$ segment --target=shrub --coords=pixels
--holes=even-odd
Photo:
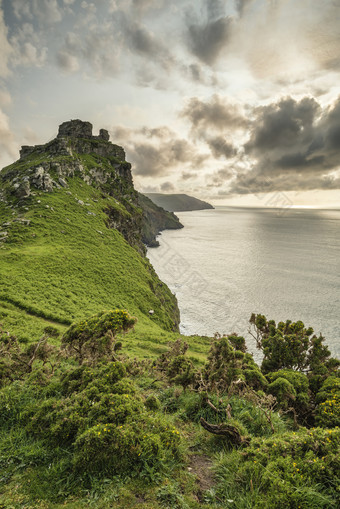
[[[28,423],[26,427],[27,431],[40,437],[46,438],[50,443],[60,445],[73,442],[79,434],[96,423],[110,422],[117,425],[123,423],[132,416],[136,416],[144,411],[143,399],[137,394],[137,390],[132,381],[123,379],[125,372],[124,366],[117,362],[91,369],[83,365],[64,376],[62,388],[66,397],[57,397],[37,402],[27,413]]]
[[[279,509],[283,507],[316,509],[338,507],[340,500],[340,494],[337,488],[340,464],[339,452],[340,436],[340,430],[325,430],[318,428],[310,430],[302,427],[298,432],[286,433],[265,439],[253,439],[249,447],[240,453],[236,451],[226,457],[222,457],[217,468],[217,476],[219,480],[217,491],[217,497],[224,499],[233,499],[236,507],[250,507],[258,509]]]
[[[106,364],[93,367],[89,367],[84,365],[66,372],[66,373],[61,376],[61,384],[63,393],[67,395],[77,391],[80,391],[84,389],[90,384],[107,391],[118,382],[125,378],[126,374],[126,370],[125,365],[121,362],[111,362]]]
[[[302,371],[313,371],[318,369],[322,365],[326,366],[327,372],[331,372],[337,369],[340,364],[340,361],[331,358],[329,349],[324,343],[324,339],[322,336],[316,337],[312,328],[306,328],[302,321],[293,322],[289,320],[277,323],[273,320],[268,321],[264,315],[257,315],[253,314],[250,319],[253,329],[252,334],[257,343],[257,347],[263,351],[264,357],[262,363],[262,371],[266,373],[283,369],[292,369]]]
[[[168,365],[167,370],[167,375],[171,383],[182,385],[184,389],[195,382],[196,371],[191,360],[185,357],[185,355],[178,355],[171,360]]]
[[[92,362],[97,361],[98,359],[112,356],[115,349],[114,338],[119,332],[126,332],[131,329],[136,322],[136,318],[132,317],[124,310],[115,309],[117,310],[106,312],[102,312],[87,319],[72,325],[64,334],[62,338],[62,345],[68,352],[76,357],[81,364],[85,360]]]
[[[117,426],[112,423],[98,424],[88,429],[76,439],[75,445],[74,466],[79,471],[102,475],[127,474],[133,474],[149,468],[160,469],[171,457],[180,458],[180,441],[179,432],[174,428],[170,428],[161,421],[144,415],[123,425]]]
[[[235,349],[227,337],[216,338],[210,349],[208,356],[208,361],[203,371],[203,377],[209,390],[216,390],[222,393],[227,391],[233,381],[239,380],[247,381],[248,384],[256,389],[261,389],[266,387],[267,381],[256,364],[251,355]]]
[[[340,426],[340,378],[332,376],[326,379],[316,397],[316,402],[318,403],[316,421],[319,426],[330,427]]]
[[[158,398],[154,395],[150,395],[146,398],[145,403],[145,405],[148,410],[159,410],[161,406],[161,404]]]
[[[269,393],[274,395],[284,408],[287,408],[296,398],[296,392],[293,385],[289,381],[282,377],[278,377],[269,385],[267,389]]]

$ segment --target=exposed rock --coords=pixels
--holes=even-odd
[[[156,236],[164,229],[177,229],[184,228],[175,214],[171,212],[166,211],[162,208],[158,206],[143,194],[138,193],[138,201],[143,210],[143,214],[144,218],[142,232],[142,241],[149,247],[158,247],[160,243],[156,240]]]
[[[16,192],[17,193],[15,193],[18,198],[25,198],[30,196],[30,185],[28,181],[24,181],[20,184],[15,184]]]
[[[12,221],[17,222],[18,222],[24,225],[29,226],[30,224],[30,220],[23,218],[16,218]]]
[[[35,186],[37,188],[43,190],[47,192],[52,192],[53,188],[54,182],[49,173],[45,172],[45,170],[43,166],[38,166],[40,167],[37,167],[34,174],[31,178],[31,184]]]
[[[105,141],[109,141],[110,137],[110,136],[107,130],[103,129],[100,129],[99,133],[99,137],[97,138],[102,139]]]
[[[85,122],[78,119],[76,120],[66,121],[59,126],[58,137],[62,137],[66,136],[69,137],[88,138],[92,138],[92,131],[93,125],[89,122]]]
[[[59,178],[58,181],[62,187],[67,187],[67,183],[63,178]]]

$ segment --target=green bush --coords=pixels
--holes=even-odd
[[[167,375],[171,383],[182,385],[184,389],[195,382],[196,371],[191,360],[185,357],[185,355],[179,355],[170,360],[167,369]]]
[[[208,361],[203,370],[203,377],[209,390],[223,393],[227,391],[233,381],[240,380],[246,381],[249,386],[257,390],[267,387],[267,382],[251,355],[235,349],[227,337],[216,338],[210,349],[208,356]]]
[[[64,376],[62,386],[66,397],[57,397],[39,401],[28,410],[26,417],[28,423],[26,427],[27,431],[37,436],[47,439],[51,444],[60,445],[67,443],[73,443],[77,436],[88,428],[98,423],[110,422],[117,425],[123,423],[132,416],[136,416],[144,410],[143,400],[138,394],[131,380],[121,379],[125,374],[124,364],[117,362],[91,369],[83,366],[75,369]]]
[[[339,367],[340,361],[330,357],[330,352],[328,348],[324,343],[324,339],[321,335],[318,337],[314,335],[312,327],[306,328],[302,321],[293,322],[289,320],[277,323],[273,320],[267,320],[264,315],[257,315],[253,314],[250,319],[254,331],[253,336],[256,340],[258,348],[262,350],[264,357],[262,363],[262,371],[265,373],[286,369],[302,371],[304,370],[313,371],[317,370],[321,366],[325,366],[328,373],[331,373]]]
[[[112,423],[98,424],[88,429],[78,437],[75,443],[74,465],[77,471],[93,473],[99,475],[132,474],[148,468],[161,469],[172,458],[181,459],[179,432],[174,428],[168,427],[164,421],[152,418],[146,414],[138,418],[119,426]]]
[[[266,390],[271,394],[275,395],[281,408],[286,409],[289,407],[293,407],[298,415],[302,415],[309,412],[310,398],[309,381],[307,376],[303,373],[296,371],[285,369],[270,373],[266,376],[271,382]]]
[[[145,403],[145,405],[148,410],[159,410],[161,406],[161,404],[158,398],[154,395],[150,395],[146,398]]]
[[[316,415],[316,421],[319,426],[330,427],[340,426],[340,378],[332,376],[326,379],[316,397],[316,402],[318,403]]]
[[[85,360],[93,362],[101,358],[110,357],[115,350],[114,339],[117,333],[126,332],[132,328],[136,322],[136,318],[130,316],[127,311],[116,309],[117,310],[106,312],[102,312],[70,326],[62,337],[62,345],[66,350],[77,358],[81,364]]]
[[[236,507],[250,507],[258,509],[279,509],[283,507],[308,509],[335,508],[339,506],[340,500],[340,493],[338,489],[338,484],[340,464],[339,448],[340,440],[340,430],[325,430],[318,428],[310,430],[302,428],[298,432],[288,433],[265,439],[254,439],[248,448],[239,453],[235,452],[228,456],[221,457],[217,470],[217,476],[219,480],[217,492],[218,497],[224,500],[233,499]]]

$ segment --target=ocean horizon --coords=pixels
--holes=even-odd
[[[306,326],[312,326],[316,335],[322,333],[333,355],[340,357],[340,325],[338,319],[340,312],[340,210],[297,207],[285,209],[219,206],[214,209],[176,213],[185,228],[181,230],[166,230],[158,237],[160,247],[148,249],[148,256],[160,278],[166,283],[177,297],[181,314],[180,331],[186,335],[200,334],[210,336],[235,332],[245,337],[248,348],[257,360],[261,357],[249,332],[249,319],[252,313],[259,313],[277,321],[302,320]]]

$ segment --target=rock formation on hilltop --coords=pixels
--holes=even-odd
[[[20,149],[20,160],[4,169],[0,174],[2,193],[0,198],[9,203],[14,199],[21,201],[40,191],[49,193],[62,188],[67,189],[69,178],[78,178],[85,182],[88,186],[92,186],[117,199],[117,206],[108,206],[105,210],[107,217],[107,226],[116,229],[121,232],[127,241],[141,252],[145,250],[143,244],[152,245],[156,242],[155,238],[160,229],[171,227],[182,227],[175,216],[170,218],[164,210],[157,207],[156,214],[142,213],[144,200],[139,200],[138,195],[133,186],[133,181],[131,171],[131,164],[126,161],[124,148],[110,142],[110,137],[107,130],[101,129],[98,136],[92,134],[92,123],[79,120],[71,120],[61,124],[56,138],[44,145],[24,146]]]

